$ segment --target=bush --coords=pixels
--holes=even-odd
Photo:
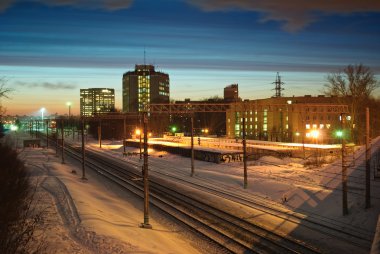
[[[32,206],[35,190],[30,183],[28,173],[22,161],[17,158],[17,153],[9,147],[0,145],[0,247],[1,253],[23,253],[38,252],[39,247],[32,251],[29,248],[36,229],[41,222],[42,218],[42,214],[35,211]]]

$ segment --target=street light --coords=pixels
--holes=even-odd
[[[343,136],[343,131],[342,130],[338,130],[337,132],[336,130],[336,135],[338,138],[342,138]]]
[[[45,108],[44,107],[40,109],[42,122],[42,130],[43,128],[44,120],[44,116]]]
[[[44,114],[45,108],[44,107],[40,109],[41,115],[42,122],[44,119]]]
[[[66,105],[68,106],[69,110],[69,114],[68,115],[70,119],[71,111],[71,107],[72,103],[71,102],[67,102]]]
[[[317,130],[312,130],[310,133],[312,138],[317,139],[319,135],[319,131]]]
[[[312,130],[310,133],[311,137],[315,140],[315,144],[317,144],[317,140],[319,135],[319,131],[317,130]],[[318,157],[318,149],[316,146],[315,151],[315,153],[316,165],[319,166]]]

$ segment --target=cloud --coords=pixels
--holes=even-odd
[[[55,83],[47,82],[35,83],[37,82],[31,83],[18,81],[18,82],[13,83],[17,86],[20,86],[28,88],[42,88],[52,90],[69,90],[77,88],[77,85],[66,83],[61,82]]]
[[[261,22],[276,21],[284,22],[283,28],[287,31],[294,32],[300,30],[309,24],[316,21],[321,14],[339,14],[344,15],[354,13],[380,12],[380,0],[296,0],[292,1],[272,0],[210,0],[206,1],[202,0],[187,0],[187,2],[200,8],[205,11],[223,11],[233,9],[238,9],[258,12],[263,14]]]
[[[129,8],[134,0],[25,0],[31,2],[35,2],[44,4],[50,6],[69,6],[81,8],[86,9],[104,9],[112,11],[117,10]],[[5,11],[8,8],[15,2],[21,2],[21,0],[0,0],[0,13]]]
[[[0,0],[0,13],[5,11],[7,8],[11,6],[11,4],[15,1],[11,0]]]

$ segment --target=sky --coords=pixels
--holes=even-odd
[[[37,115],[41,106],[46,108],[46,114],[68,114],[67,101],[72,102],[71,111],[79,115],[79,89],[95,87],[115,88],[116,108],[122,108],[122,73],[133,70],[135,65],[144,63],[144,49],[146,63],[155,65],[157,70],[170,74],[170,97],[175,100],[208,98],[217,95],[223,97],[223,87],[235,83],[239,84],[239,95],[244,99],[268,98],[274,95],[274,82],[278,71],[282,78],[285,96],[317,95],[322,93],[327,74],[338,71],[350,64],[365,64],[380,78],[380,0],[322,0],[318,1],[300,0],[291,1],[261,0],[0,0],[0,76],[13,91],[9,99],[1,98],[1,105],[7,109],[6,114]]]

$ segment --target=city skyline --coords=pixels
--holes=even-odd
[[[122,74],[133,69],[136,64],[154,64],[158,70],[170,74],[170,99],[181,100],[188,98],[194,100],[217,95],[223,97],[223,89],[228,85],[238,83],[240,98],[249,99],[272,97],[276,72],[280,72],[284,82],[285,96],[320,95],[327,74],[339,70],[349,64],[363,64],[369,66],[378,77],[380,73],[380,38],[380,5],[375,1],[360,3],[353,1],[330,1],[336,4],[320,3],[310,6],[299,0],[297,6],[284,6],[274,1],[267,5],[252,1],[207,1],[164,0],[156,1],[112,1],[94,1],[90,7],[84,0],[70,1],[64,4],[60,1],[15,1],[0,2],[0,77],[6,77],[8,86],[14,89],[10,99],[2,99],[1,104],[7,108],[7,114],[39,114],[40,107],[45,107],[48,114],[68,112],[66,101],[72,101],[72,114],[79,114],[79,89],[102,87],[115,88],[116,107],[121,109],[122,85]]]

